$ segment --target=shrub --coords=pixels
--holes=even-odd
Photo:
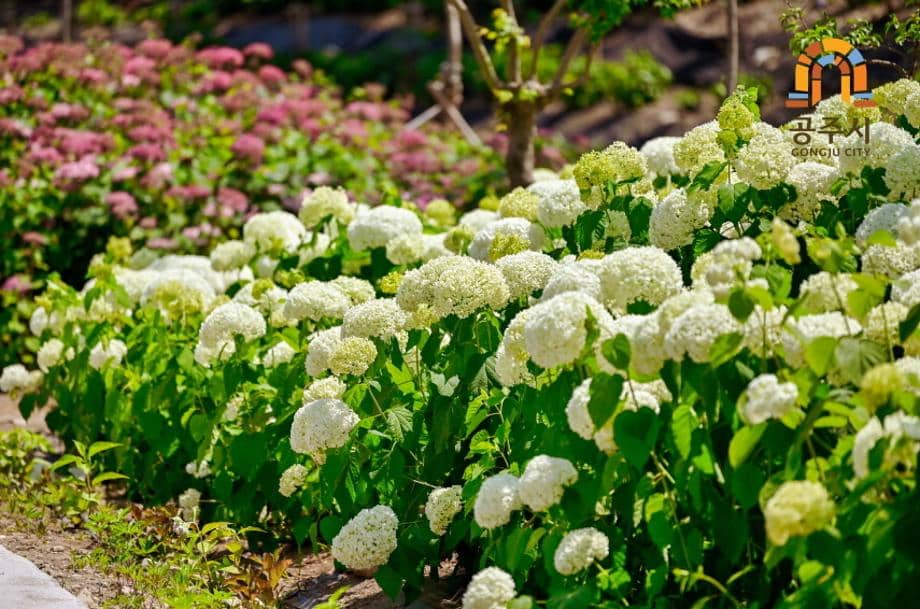
[[[33,328],[48,347],[44,372],[7,368],[2,389],[24,391],[23,411],[54,397],[49,424],[70,442],[107,438],[121,443],[105,464],[131,476],[130,493],[151,499],[192,498],[204,517],[260,523],[318,546],[331,544],[336,557],[374,575],[387,593],[418,592],[428,567],[457,552],[472,578],[464,606],[512,606],[588,607],[693,605],[810,607],[885,606],[910,598],[919,558],[910,536],[917,519],[916,465],[920,434],[917,346],[920,202],[890,186],[890,170],[912,160],[919,126],[890,108],[855,110],[832,98],[815,110],[820,117],[842,110],[866,114],[871,123],[870,153],[839,166],[830,155],[831,178],[813,162],[793,183],[792,170],[804,166],[788,133],[761,122],[753,91],[740,89],[724,104],[716,121],[638,151],[620,143],[583,156],[574,170],[584,209],[552,229],[522,217],[504,218],[492,209],[521,211],[522,193],[466,214],[448,228],[407,203],[389,211],[357,208],[306,229],[292,216],[267,224],[256,216],[244,234],[253,258],[235,270],[216,272],[205,258],[166,257],[142,269],[130,267],[130,253],[114,246],[92,266],[93,280],[80,292],[56,283],[40,300]],[[567,187],[533,186],[537,211],[571,205]],[[388,260],[392,240],[421,242],[413,257]],[[210,351],[206,362],[195,356],[202,345]],[[900,83],[908,95],[919,85]]]

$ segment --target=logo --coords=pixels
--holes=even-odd
[[[811,108],[822,100],[822,73],[826,66],[833,65],[840,71],[840,93],[842,100],[859,107],[870,107],[876,105],[872,98],[872,93],[868,86],[867,65],[862,53],[848,42],[835,38],[826,38],[818,42],[812,43],[798,56],[795,68],[794,91],[788,92],[785,106],[789,108]]]

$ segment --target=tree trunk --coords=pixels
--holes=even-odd
[[[511,187],[524,186],[529,185],[533,180],[534,158],[534,140],[536,133],[537,106],[533,101],[515,101],[505,104],[503,112],[509,135],[508,149],[506,156],[506,169]]]
[[[727,79],[727,91],[730,95],[738,85],[739,68],[740,44],[738,13],[738,0],[727,0],[727,23],[728,41],[729,45],[728,52],[729,65]]]
[[[61,7],[61,18],[62,38],[65,43],[71,43],[73,36],[73,0],[62,0]]]

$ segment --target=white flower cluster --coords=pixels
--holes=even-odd
[[[286,469],[279,478],[279,493],[286,497],[290,497],[301,487],[305,484],[308,472],[307,468],[300,464],[294,464]]]
[[[575,180],[553,179],[536,182],[529,186],[528,190],[539,197],[539,202],[537,206],[537,220],[544,226],[548,228],[556,228],[572,224],[587,208],[581,199],[580,191]]]
[[[298,218],[289,212],[281,211],[273,211],[254,215],[246,223],[243,228],[243,240],[263,252],[295,252],[302,243],[310,241],[307,230]]]
[[[262,360],[262,364],[266,367],[271,368],[291,361],[297,355],[295,350],[286,340],[281,340],[268,350],[265,354]]]
[[[381,206],[359,212],[348,226],[347,230],[349,242],[352,248],[357,251],[385,247],[393,239],[401,235],[408,234],[421,235],[423,227],[421,221],[416,214],[407,209],[390,206]]]
[[[613,319],[600,303],[580,292],[566,292],[531,307],[528,311],[523,330],[524,345],[532,361],[543,368],[549,368],[570,363],[577,359],[586,346],[589,328],[589,310],[602,336],[609,337],[609,330]]]
[[[52,338],[43,343],[36,355],[36,360],[42,373],[47,373],[52,368],[58,365],[63,359],[72,360],[75,355],[74,349],[66,346],[60,339]]]
[[[94,369],[99,370],[108,365],[115,367],[119,366],[127,352],[127,347],[124,342],[119,339],[113,339],[106,341],[101,341],[92,348],[89,358],[89,365]]]
[[[323,319],[340,320],[352,305],[351,299],[337,286],[330,283],[318,281],[311,281],[295,285],[289,292],[284,307],[284,316],[291,320],[298,321],[306,319],[313,321],[319,321]]]
[[[471,580],[462,598],[462,609],[505,609],[508,603],[516,597],[516,589],[514,580],[508,573],[497,567],[489,567],[477,573]]]
[[[650,139],[640,148],[640,152],[645,158],[648,164],[649,170],[658,176],[667,176],[680,173],[680,169],[677,164],[674,151],[676,144],[682,140],[678,137],[663,136]]]
[[[203,366],[209,367],[215,359],[227,359],[236,352],[235,337],[239,336],[249,342],[265,335],[267,327],[265,320],[260,313],[251,307],[240,303],[229,302],[219,306],[212,311],[202,323],[199,332],[199,339],[195,351],[195,360]]]
[[[655,246],[669,251],[692,243],[694,232],[704,226],[709,220],[713,211],[707,206],[690,200],[683,189],[679,188],[672,191],[653,208],[649,226],[649,241]]]
[[[477,495],[474,505],[474,520],[482,529],[493,529],[507,524],[510,520],[512,512],[521,508],[522,502],[519,493],[520,482],[518,478],[508,473],[499,473],[484,480]]]
[[[446,256],[429,261],[419,268],[407,272],[400,283],[395,299],[401,308],[411,314],[427,315],[432,323],[450,314],[462,318],[468,317],[483,307],[501,309],[510,300],[510,292],[501,271],[493,265],[481,262],[465,256]]]
[[[671,326],[664,339],[664,347],[669,358],[679,361],[686,353],[694,362],[701,363],[709,362],[714,344],[720,336],[740,330],[739,325],[726,306],[721,304],[702,304],[692,306],[678,316]]]
[[[538,455],[529,461],[519,481],[518,488],[518,495],[523,504],[535,512],[545,511],[560,501],[563,495],[565,487],[570,486],[576,482],[578,474],[571,462],[563,458],[552,457],[545,455]]]
[[[641,301],[656,306],[683,289],[681,272],[675,261],[664,250],[650,246],[642,246],[623,249],[608,255],[602,259],[599,269],[603,302],[615,313],[624,313],[630,304]]]
[[[511,298],[516,299],[531,295],[534,292],[545,288],[559,265],[554,259],[543,253],[528,250],[502,257],[495,263],[502,273],[508,286]]]
[[[308,387],[303,390],[302,399],[304,405],[317,400],[330,398],[333,399],[340,399],[344,394],[347,388],[344,382],[334,376],[330,376],[313,381]]]
[[[899,464],[906,472],[913,468],[916,462],[916,456],[920,449],[920,417],[907,415],[901,410],[886,416],[882,424],[877,417],[872,417],[869,421],[856,435],[852,452],[853,470],[858,480],[869,476],[869,454],[880,440],[887,439],[888,445],[884,459],[883,468],[892,469]]]
[[[385,564],[397,546],[397,528],[399,524],[398,518],[390,507],[379,505],[372,508],[361,510],[357,515],[347,522],[333,539],[331,549],[333,557],[347,567],[354,570],[368,570]]]
[[[792,536],[806,536],[829,525],[834,518],[835,506],[826,489],[820,483],[809,481],[790,481],[782,484],[767,502],[764,511],[767,537],[774,545],[783,546]]]
[[[36,390],[40,386],[43,376],[42,372],[37,370],[29,371],[21,364],[13,364],[5,367],[0,375],[0,391],[13,394],[24,393],[28,393]]]
[[[493,248],[499,250],[499,254],[503,252],[505,248],[497,247],[504,240],[510,240],[513,245],[522,244],[519,250],[528,249],[539,251],[543,248],[545,238],[543,230],[539,225],[531,222],[524,218],[512,217],[497,220],[486,225],[475,234],[468,250],[469,256],[480,261],[496,260],[500,257]]]
[[[596,561],[604,560],[609,554],[609,540],[607,536],[595,528],[589,527],[574,530],[567,533],[558,546],[554,554],[554,566],[557,572],[563,575],[572,575],[584,570]]]
[[[691,270],[691,276],[694,289],[710,289],[717,298],[725,298],[731,288],[739,282],[746,282],[749,277],[754,261],[760,259],[762,255],[761,247],[752,239],[748,237],[722,241],[711,250],[697,258]]]
[[[308,228],[314,228],[325,218],[329,217],[343,224],[349,224],[353,219],[355,212],[355,205],[349,202],[347,193],[342,189],[338,188],[334,189],[324,186],[320,186],[305,196],[298,214],[301,222]]]
[[[745,390],[739,408],[739,414],[746,423],[754,425],[761,423],[769,419],[780,419],[794,408],[798,397],[798,391],[795,383],[785,382],[780,382],[774,374],[762,374],[751,381]]]
[[[429,495],[425,507],[425,514],[429,522],[430,529],[434,534],[441,536],[445,534],[449,525],[454,518],[462,509],[462,502],[461,497],[462,487],[456,485],[449,487],[434,488]]]
[[[765,190],[775,187],[783,181],[797,162],[797,157],[793,155],[793,146],[786,139],[782,131],[765,123],[758,123],[754,126],[756,133],[750,140],[738,153],[735,164],[735,168],[739,178],[757,189]]]
[[[295,414],[291,425],[290,442],[292,450],[298,453],[310,455],[319,465],[325,462],[325,453],[329,450],[341,447],[345,445],[352,430],[361,418],[341,400],[330,398],[323,398],[303,405]]]
[[[257,253],[255,248],[252,243],[238,240],[231,240],[217,245],[210,253],[211,264],[216,271],[229,271],[238,269],[248,264]]]
[[[366,338],[378,338],[386,341],[402,333],[408,321],[408,317],[393,298],[369,300],[353,307],[344,315],[342,326],[342,337],[354,336]]]

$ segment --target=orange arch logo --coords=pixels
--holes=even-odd
[[[872,92],[868,88],[867,65],[862,53],[846,41],[835,38],[826,38],[808,46],[803,53],[799,55],[795,68],[795,90],[788,93],[785,105],[790,108],[811,108],[822,99],[822,73],[825,67],[832,65],[838,68],[840,75],[840,93],[843,100],[856,106],[865,107],[876,105],[872,98]]]

